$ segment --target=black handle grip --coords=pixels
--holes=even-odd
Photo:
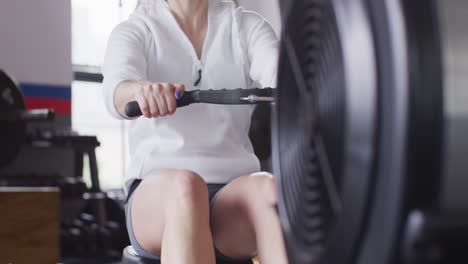
[[[134,102],[131,102],[126,105],[124,110],[126,115],[131,118],[133,118],[141,116],[142,114],[141,110],[137,101],[132,101]],[[199,90],[197,90],[193,91],[185,92],[181,98],[177,100],[177,106],[178,108],[186,106],[194,102],[194,98],[193,95]]]
[[[138,117],[142,115],[142,114],[141,110],[137,101],[132,101],[126,105],[124,110],[126,115],[131,118]]]
[[[263,89],[255,88],[253,89],[239,89],[229,90],[225,89],[219,90],[197,90],[185,92],[181,98],[177,102],[177,107],[183,107],[195,103],[223,104],[228,105],[242,105],[255,104],[268,103],[266,102],[255,102],[253,103],[246,100],[240,99],[246,97],[253,95],[264,97],[273,97],[275,89],[271,88],[265,88]],[[125,108],[125,112],[127,116],[131,118],[138,117],[142,115],[142,113],[137,102],[134,101],[127,104]]]

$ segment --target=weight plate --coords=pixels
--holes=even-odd
[[[21,148],[25,135],[25,123],[21,121],[4,121],[0,120],[1,133],[0,136],[0,168],[8,164],[14,160]],[[18,85],[7,75],[4,71],[0,70],[0,113],[6,113],[10,111],[24,110],[25,108],[23,97]]]

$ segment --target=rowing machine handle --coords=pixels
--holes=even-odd
[[[229,90],[225,89],[219,90],[197,90],[189,91],[185,92],[181,98],[177,100],[177,106],[178,108],[190,105],[190,104],[197,103],[221,104],[228,105],[241,105],[265,103],[266,102],[258,102],[254,103],[240,99],[248,96],[253,95],[265,97],[272,97],[275,89],[271,88],[266,88],[262,89],[258,88],[252,89],[237,89]],[[142,113],[140,108],[138,102],[134,101],[127,104],[124,110],[126,115],[131,118],[140,117]]]

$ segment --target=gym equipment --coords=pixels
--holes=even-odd
[[[92,199],[88,188],[81,178],[73,177],[65,177],[58,175],[44,176],[46,175],[2,175],[0,178],[0,186],[31,187],[35,186],[40,187],[45,187],[47,186],[60,188],[60,207],[61,233],[60,231],[62,257],[67,258],[73,257],[91,259],[99,259],[104,256],[115,261],[121,258],[121,252],[124,247],[129,244],[129,240],[127,236],[124,213],[116,198],[112,199],[105,195],[101,195],[102,200],[98,200]],[[105,220],[100,226],[99,221],[102,221],[102,215],[105,215]],[[95,208],[102,208],[105,210],[103,214]],[[100,206],[104,203],[104,207]]]
[[[273,165],[279,196],[278,208],[285,236],[290,264],[331,263],[387,264],[400,263],[467,263],[465,250],[468,244],[468,199],[466,189],[468,178],[468,105],[466,88],[468,68],[467,23],[468,1],[413,1],[384,0],[378,1],[351,0],[282,0],[283,29],[277,97],[272,125]]]
[[[230,105],[238,105],[261,104],[271,103],[274,102],[274,88],[266,88],[262,89],[258,88],[253,89],[236,89],[230,90],[226,89],[216,90],[200,90],[186,91],[181,98],[177,100],[177,107],[183,107],[195,103],[221,104]],[[124,110],[127,116],[132,118],[137,117],[142,115],[141,111],[137,102],[134,101],[127,104]]]
[[[22,263],[58,263],[60,249],[59,238],[60,216],[60,199],[59,190],[55,188],[42,187],[38,188],[32,187],[17,187],[15,188],[0,188],[0,209],[4,212],[2,222],[0,226],[0,256],[1,262]]]
[[[2,146],[2,151],[0,151],[0,168],[11,162],[15,158],[19,151],[25,138],[26,123],[36,121],[51,121],[54,117],[54,111],[50,109],[25,110],[24,100],[19,87],[5,72],[0,69],[0,124],[1,129],[0,146]]]
[[[82,199],[83,194],[87,192],[88,188],[81,178],[73,177],[65,177],[58,175],[39,175],[34,174],[30,175],[0,175],[0,187],[57,187],[60,191],[60,197],[61,201],[60,206],[61,221],[67,223],[71,222],[74,219],[82,212],[86,205],[86,201]]]
[[[117,261],[121,258],[122,250],[129,243],[123,215],[117,217],[115,216],[110,217],[105,223],[101,225],[94,212],[92,204],[88,204],[88,208],[70,223],[62,224],[61,234],[62,246],[62,256],[67,259],[72,258],[83,258],[89,260],[107,258]],[[113,214],[110,210],[108,216]],[[105,210],[109,210],[108,206]],[[107,202],[113,202],[109,200]]]
[[[54,112],[50,109],[25,111],[23,97],[18,86],[6,73],[0,70],[0,126],[2,130],[0,141],[2,148],[0,152],[0,167],[7,165],[14,159],[22,145],[40,148],[71,148],[75,154],[75,171],[73,176],[67,177],[60,175],[12,175],[0,174],[0,186],[31,187],[35,186],[42,187],[48,186],[60,188],[61,224],[60,234],[61,246],[61,257],[67,261],[85,258],[87,263],[96,260],[100,263],[116,261],[120,259],[122,250],[129,242],[126,229],[123,207],[119,203],[123,203],[123,198],[119,201],[118,193],[113,192],[113,198],[108,197],[108,192],[102,192],[100,184],[95,150],[100,144],[95,136],[81,136],[70,130],[55,130],[40,128],[26,128],[28,122],[53,120]],[[83,182],[84,155],[88,156],[91,183],[89,187]]]
[[[0,174],[0,186],[30,187],[34,186],[43,187],[47,186],[60,188],[61,225],[60,232],[60,242],[61,256],[64,263],[69,263],[76,259],[89,263],[95,261],[102,263],[114,262],[121,259],[122,249],[129,244],[125,223],[124,211],[122,206],[124,198],[119,196],[120,190],[103,192],[100,187],[95,150],[100,144],[94,136],[80,136],[72,131],[62,131],[39,129],[33,130],[29,129],[24,135],[24,139],[22,143],[39,148],[70,148],[75,151],[75,175],[67,177],[55,174],[47,175],[32,174],[28,175],[12,175]],[[84,155],[88,156],[91,183],[89,187],[83,182]]]

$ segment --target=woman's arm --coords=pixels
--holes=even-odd
[[[163,116],[174,113],[176,109],[176,95],[181,96],[185,87],[181,84],[154,83],[147,81],[147,45],[151,38],[151,34],[142,21],[134,20],[128,20],[115,28],[110,36],[104,61],[103,70],[104,80],[103,84],[104,90],[104,96],[108,111],[115,117],[119,119],[128,119],[124,111],[126,105],[130,102],[137,101],[144,116],[149,118]]]
[[[249,74],[252,80],[256,82],[263,87],[276,87],[277,83],[278,60],[279,54],[279,40],[271,25],[260,15],[251,11],[243,11],[241,19],[241,32],[245,47],[247,48],[247,53],[250,64]]]
[[[147,79],[146,73],[147,71],[146,49],[145,44],[148,32],[142,23],[135,21],[128,20],[118,25],[112,32],[108,41],[104,62],[102,68],[102,72],[104,77],[103,84],[103,88],[105,104],[108,111],[112,116],[118,119],[128,119],[124,113],[121,104],[126,100],[133,100],[132,87],[127,82],[136,82]]]
[[[184,85],[180,84],[158,83],[154,83],[146,81],[123,81],[117,88],[115,94],[115,105],[120,115],[126,116],[124,111],[126,104],[132,101],[137,101],[144,116],[148,118],[170,115],[175,113],[177,106],[176,99],[181,97],[181,96],[184,91]]]
[[[150,33],[143,22],[135,20],[129,20],[117,26],[113,31],[109,39],[104,62],[102,69],[104,77],[103,85],[104,97],[108,111],[116,118],[121,119],[129,119],[124,112],[125,105],[132,101],[138,101],[141,109],[145,117],[156,117],[174,113],[176,108],[176,94],[181,96],[184,90],[184,86],[180,84],[154,83],[147,81],[147,43],[151,40]]]

